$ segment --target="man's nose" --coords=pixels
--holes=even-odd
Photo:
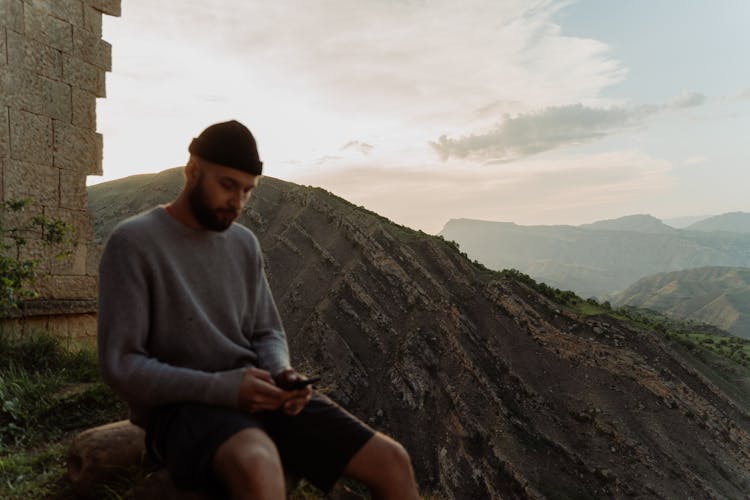
[[[229,206],[234,209],[238,210],[242,208],[244,202],[244,198],[241,191],[234,191],[232,195],[229,200]]]

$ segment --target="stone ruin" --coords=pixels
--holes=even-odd
[[[105,97],[105,73],[111,69],[111,45],[102,39],[102,15],[120,16],[121,0],[0,0],[0,202],[31,198],[32,204],[15,217],[29,218],[40,214],[67,222],[73,229],[72,255],[57,260],[38,235],[30,235],[27,244],[21,247],[20,258],[40,260],[39,277],[33,287],[40,297],[24,303],[22,308],[10,318],[2,318],[3,326],[24,334],[37,330],[46,330],[72,343],[95,339],[98,251],[92,240],[92,225],[87,209],[86,176],[102,174],[103,136],[96,132],[96,99]]]

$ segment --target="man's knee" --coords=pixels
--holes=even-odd
[[[398,442],[386,436],[382,436],[385,438],[383,445],[384,460],[393,470],[402,472],[407,471],[411,471],[411,459],[406,449]]]
[[[348,465],[346,473],[367,483],[387,481],[413,481],[413,474],[410,456],[406,450],[400,443],[381,433],[376,433],[353,458]]]
[[[213,466],[216,473],[226,481],[254,482],[260,479],[267,480],[271,478],[275,478],[283,482],[283,470],[278,452],[273,442],[262,430],[255,428],[243,430],[231,437],[218,448],[214,457]]]

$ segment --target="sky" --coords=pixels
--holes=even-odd
[[[107,75],[107,97],[98,101],[98,129],[104,136],[104,176],[89,176],[89,184],[185,165],[189,141],[212,123],[236,118],[248,126],[257,139],[265,175],[325,189],[409,227],[437,234],[449,219],[468,218],[531,224],[580,224],[644,212],[663,219],[750,210],[750,140],[750,65],[746,63],[750,39],[750,3],[746,0],[328,0],[225,0],[220,3],[197,0],[126,0],[119,18],[104,16],[104,38],[113,45],[113,71]]]

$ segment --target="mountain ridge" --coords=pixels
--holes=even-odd
[[[444,498],[548,498],[598,496],[739,496],[750,487],[750,404],[727,394],[694,367],[692,352],[646,328],[631,326],[612,316],[588,316],[552,300],[513,275],[494,272],[468,260],[448,241],[400,226],[322,190],[263,177],[240,218],[261,240],[269,280],[287,330],[294,364],[304,372],[327,373],[322,389],[370,424],[395,436],[409,449],[422,492]],[[148,188],[118,193],[116,183],[90,190],[90,208],[101,240],[118,219],[169,200],[181,188],[181,176],[173,171]]]
[[[704,219],[690,225],[685,229],[696,231],[723,231],[745,233],[750,233],[750,213],[737,211],[723,214]]]
[[[450,220],[439,234],[447,239],[455,241],[468,256],[493,269],[516,268],[555,287],[572,290],[585,297],[605,297],[622,291],[639,279],[652,274],[711,265],[720,266],[750,266],[750,233],[695,231],[671,228],[660,231],[639,232],[627,228],[620,218],[597,225],[598,229],[581,226],[525,226],[468,219]]]

